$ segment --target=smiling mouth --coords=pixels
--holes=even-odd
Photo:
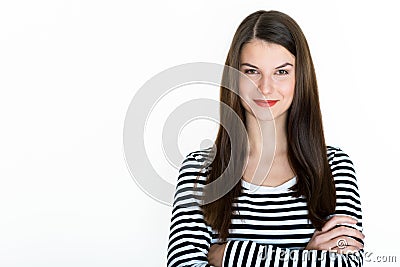
[[[265,107],[271,107],[275,105],[279,100],[254,100],[254,101],[258,106]]]

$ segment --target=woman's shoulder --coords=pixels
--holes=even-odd
[[[194,150],[187,154],[185,158],[194,159],[198,161],[202,162],[211,157],[213,153],[214,152],[213,147],[207,147],[198,150]]]
[[[337,189],[342,188],[346,188],[346,190],[350,190],[358,196],[358,184],[356,176],[356,173],[353,162],[347,153],[343,151],[340,147],[328,146],[327,145],[328,162],[331,168],[332,173]]]
[[[214,152],[213,147],[208,147],[192,151],[187,153],[182,162],[181,166],[180,173],[189,173],[186,175],[200,175],[205,177],[205,174],[207,174],[211,167],[210,166],[214,158]],[[342,176],[346,176],[351,177],[355,179],[355,173],[354,166],[353,162],[348,154],[341,148],[337,146],[328,145],[326,150],[327,154],[328,162],[331,168],[334,177]]]
[[[190,207],[192,208],[197,205],[202,203],[201,202],[198,197],[201,196],[202,191],[206,183],[208,173],[209,169],[207,167],[207,160],[210,154],[211,148],[204,148],[206,149],[195,150],[190,152],[185,155],[180,166],[179,173],[177,181],[175,194],[174,201],[174,206]]]
[[[208,147],[192,151],[185,156],[181,167],[186,167],[186,165],[190,165],[192,168],[197,167],[202,169],[205,167],[209,168],[208,166],[212,163],[214,156],[214,152],[213,147]],[[327,156],[329,164],[332,168],[339,165],[347,165],[345,164],[353,166],[353,163],[349,155],[338,146],[327,145],[326,148]]]
[[[205,171],[209,170],[209,167],[212,162],[214,157],[213,158],[214,152],[213,147],[207,147],[198,150],[194,150],[187,154],[186,155],[183,160],[181,169],[182,168],[189,164],[192,168],[196,168],[200,170]]]
[[[204,184],[209,170],[210,160],[212,157],[212,147],[202,149],[194,150],[186,154],[183,159],[179,171],[178,184],[184,184],[188,185],[198,183],[201,185]]]
[[[343,151],[340,147],[336,146],[326,145],[327,151],[328,159],[331,159],[335,157],[345,157],[350,158],[348,154]]]
[[[348,154],[339,147],[337,146],[327,146],[327,154],[329,165],[332,167],[330,168],[341,167],[339,166],[344,167],[351,168],[354,172],[353,162]]]

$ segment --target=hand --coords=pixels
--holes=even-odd
[[[316,230],[313,235],[311,239],[305,249],[308,250],[314,249],[317,250],[323,250],[334,251],[341,254],[345,253],[358,251],[363,248],[363,244],[352,237],[359,238],[357,239],[363,240],[365,236],[359,230],[349,227],[345,226],[341,226],[335,227],[339,224],[347,223],[350,224],[356,224],[357,220],[352,218],[348,216],[340,216],[336,215],[329,219],[320,231]]]
[[[207,256],[209,264],[216,267],[221,267],[224,253],[226,245],[226,243],[222,243],[224,244],[213,244],[210,248]]]

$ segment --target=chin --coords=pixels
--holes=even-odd
[[[272,114],[268,112],[254,112],[256,113],[251,113],[251,116],[255,117],[258,121],[271,121],[275,120],[275,116]]]
[[[275,116],[276,117],[272,112],[272,110],[266,109],[261,110],[255,106],[254,111],[252,114],[254,116],[260,121],[271,121],[275,120]]]

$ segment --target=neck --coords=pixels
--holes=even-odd
[[[286,127],[286,120],[287,114],[286,112],[274,120],[270,121],[259,121],[256,117],[252,116],[246,114],[246,125],[249,141],[249,156],[258,158],[263,161],[266,160],[268,161],[273,159],[274,156],[286,156],[288,144],[287,140]]]

